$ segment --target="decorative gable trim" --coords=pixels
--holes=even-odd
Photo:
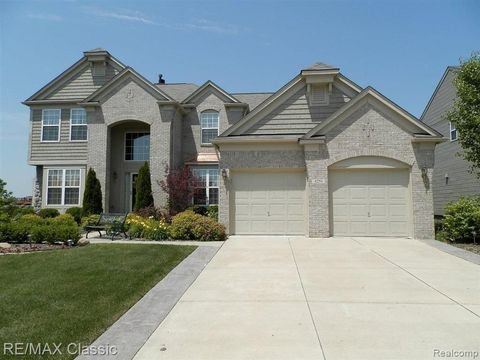
[[[423,123],[405,110],[394,103],[371,87],[367,87],[357,96],[342,107],[320,124],[315,127],[301,138],[301,140],[305,140],[318,139],[318,137],[323,135],[334,127],[359,108],[372,99],[396,114],[403,119],[418,129],[418,130],[411,135],[420,134],[427,135],[422,138],[428,138],[441,139],[442,135],[435,130]]]
[[[91,105],[96,103],[100,99],[101,95],[106,92],[116,84],[124,79],[129,76],[137,80],[140,86],[151,93],[159,100],[164,100],[169,101],[173,103],[178,103],[165,93],[153,85],[153,84],[138,73],[131,67],[126,67],[124,70],[88,97],[82,102],[79,104],[84,105]]]
[[[185,99],[182,102],[182,104],[192,103],[194,99],[195,99],[201,94],[208,88],[210,87],[220,93],[224,96],[229,100],[229,103],[241,103],[240,101],[228,93],[220,87],[210,80],[208,80]]]

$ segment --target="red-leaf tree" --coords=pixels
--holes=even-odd
[[[194,176],[189,168],[185,166],[175,169],[170,168],[167,163],[165,167],[165,178],[157,182],[164,192],[168,194],[167,206],[171,215],[174,215],[187,209],[192,204]]]

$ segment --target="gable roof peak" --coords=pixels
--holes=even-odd
[[[99,53],[108,53],[108,51],[106,49],[102,48],[98,47],[100,48],[95,48],[91,50],[84,51],[84,54]]]
[[[304,69],[302,69],[302,71],[306,71],[313,70],[311,71],[326,70],[339,70],[339,68],[322,62],[315,62],[315,63]]]

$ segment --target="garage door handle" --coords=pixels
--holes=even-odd
[[[270,212],[267,212],[267,216],[270,216]]]
[[[370,212],[368,212],[368,217],[370,217]]]

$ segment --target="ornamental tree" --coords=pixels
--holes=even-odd
[[[97,178],[94,169],[90,168],[87,174],[84,193],[83,200],[82,216],[87,216],[93,214],[99,214],[103,212],[101,184]]]
[[[157,182],[165,193],[167,193],[168,199],[167,201],[169,214],[174,215],[187,209],[192,204],[193,192],[193,185],[194,177],[190,169],[186,166],[175,169],[170,168],[167,163],[165,166],[165,178]]]
[[[143,166],[140,168],[138,176],[136,182],[136,197],[134,207],[134,211],[151,206],[153,206],[154,202],[152,192],[150,173],[149,166],[148,162],[145,162]]]
[[[462,154],[464,159],[471,163],[470,172],[480,178],[480,53],[478,52],[472,55],[470,59],[463,61],[462,60],[454,82],[457,94],[453,109],[447,115],[447,119],[454,124],[459,134],[458,141],[463,149]]]

